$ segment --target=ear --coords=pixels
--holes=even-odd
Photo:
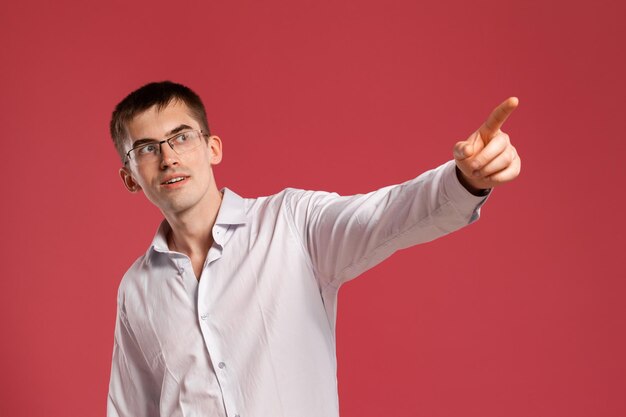
[[[132,193],[134,193],[140,190],[141,190],[141,188],[137,182],[136,182],[127,167],[122,167],[119,171],[120,176],[126,188]]]
[[[211,165],[216,165],[220,163],[222,159],[222,141],[218,136],[212,135],[208,139],[208,144],[211,160]]]

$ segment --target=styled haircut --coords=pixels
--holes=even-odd
[[[161,110],[169,105],[172,101],[177,100],[183,102],[189,108],[191,115],[200,125],[203,130],[210,136],[210,133],[205,108],[199,96],[189,88],[183,85],[169,81],[164,81],[160,82],[153,82],[145,85],[134,91],[124,98],[115,108],[112,114],[110,125],[110,133],[117,151],[123,163],[125,158],[124,143],[128,136],[127,125],[138,115],[154,106],[157,110]]]

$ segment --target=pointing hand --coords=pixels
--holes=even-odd
[[[483,125],[466,140],[458,142],[454,147],[453,152],[455,161],[463,177],[460,182],[470,191],[492,188],[515,179],[519,175],[521,168],[521,160],[515,148],[511,143],[508,135],[500,130],[503,124],[518,105],[519,101],[516,97],[510,97],[493,110]]]

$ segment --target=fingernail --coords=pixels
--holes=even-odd
[[[473,176],[475,177],[479,177],[480,175],[480,171],[478,170],[474,170],[472,173]]]

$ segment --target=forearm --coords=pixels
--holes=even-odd
[[[335,194],[317,193],[304,205],[312,209],[308,215],[299,217],[308,221],[302,225],[307,248],[318,272],[324,275],[324,281],[344,281],[352,278],[375,265],[397,250],[432,240],[465,226],[479,218],[478,209],[485,200],[485,196],[478,197],[468,192],[461,184],[455,173],[454,162],[449,162],[404,183],[380,189],[367,194],[343,197]]]

